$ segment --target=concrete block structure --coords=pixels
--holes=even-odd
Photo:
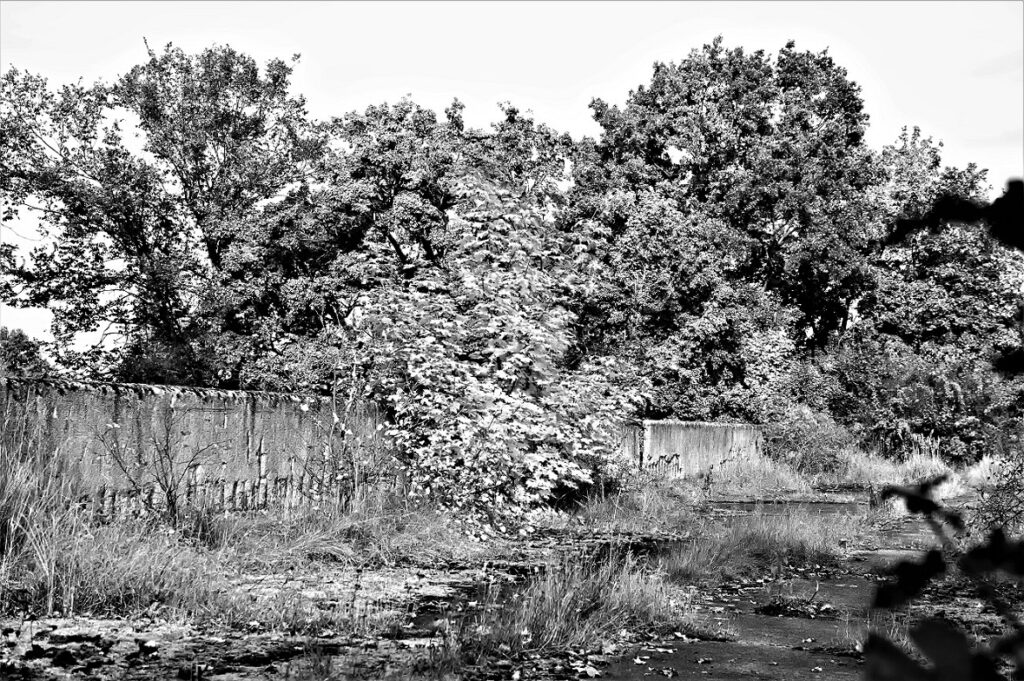
[[[750,424],[699,422],[672,420],[646,420],[641,423],[626,427],[623,443],[624,452],[640,469],[661,471],[668,475],[688,478],[704,476],[712,467],[717,470],[760,459],[763,455],[763,432],[760,426]]]

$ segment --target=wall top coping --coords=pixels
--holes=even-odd
[[[719,428],[744,428],[757,430],[761,430],[763,426],[755,424],[735,422],[719,422],[689,421],[670,419],[649,419],[642,422],[644,426],[653,425],[669,425],[708,428],[706,427]]]
[[[102,394],[122,394],[133,393],[141,397],[148,395],[165,395],[194,397],[204,400],[215,399],[239,401],[246,401],[252,399],[271,402],[314,403],[331,404],[331,397],[311,394],[240,390],[226,390],[185,386],[156,385],[135,383],[125,383],[45,378],[8,377],[0,377],[0,385],[7,387],[30,387],[37,386],[54,389],[59,392],[84,391]]]

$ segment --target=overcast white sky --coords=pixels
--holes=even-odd
[[[593,97],[620,104],[635,86],[649,81],[654,61],[677,61],[721,33],[726,45],[777,52],[790,38],[802,49],[828,51],[859,85],[871,120],[868,142],[876,148],[895,140],[902,126],[920,125],[924,133],[945,142],[944,162],[960,166],[973,162],[987,169],[996,196],[1009,176],[1024,177],[1024,3],[1017,1],[983,2],[417,2],[413,3],[267,2],[20,2],[1,0],[0,5],[0,68],[13,66],[46,76],[52,84],[113,78],[146,58],[143,37],[156,49],[170,41],[191,52],[215,43],[228,44],[260,61],[302,53],[293,78],[293,91],[306,95],[312,116],[324,118],[407,95],[441,113],[454,96],[465,102],[467,123],[481,127],[496,119],[499,100],[533,111],[536,119],[576,137],[599,133],[587,106]],[[47,313],[0,307],[0,324],[24,329],[32,336],[47,337]],[[4,241],[21,241],[8,229],[2,230]]]

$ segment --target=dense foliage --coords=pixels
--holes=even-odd
[[[190,55],[170,45],[113,82],[53,90],[40,78],[12,68],[0,81],[4,221],[36,221],[44,242],[23,260],[9,244],[0,251],[5,303],[52,309],[54,342],[44,348],[62,371],[121,380],[336,393],[377,400],[389,413],[393,436],[419,493],[503,514],[615,475],[620,423],[632,417],[777,421],[792,414],[845,427],[872,446],[899,457],[927,438],[951,459],[975,459],[996,445],[1005,425],[1021,418],[1022,379],[997,375],[989,360],[1021,347],[1018,302],[1024,278],[1022,256],[994,242],[983,223],[945,224],[895,239],[899,224],[922,217],[941,196],[973,201],[985,191],[985,173],[941,167],[940,147],[914,130],[879,152],[863,142],[868,121],[857,86],[826,53],[801,52],[790,42],[776,55],[727,48],[719,39],[674,64],[655,64],[652,81],[632,92],[621,107],[593,101],[600,139],[571,140],[505,103],[490,130],[467,129],[457,99],[441,116],[406,100],[315,122],[288,88],[292,65],[276,60],[263,66],[225,46]]]
[[[0,326],[0,377],[37,378],[45,378],[53,369],[42,355],[40,343],[26,335],[23,331]]]

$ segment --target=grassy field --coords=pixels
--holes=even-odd
[[[75,502],[82,496],[71,475],[54,462],[25,462],[0,452],[0,613],[7,617],[58,615],[115,618],[151,617],[242,631],[257,621],[261,631],[303,636],[327,629],[340,634],[382,635],[401,627],[409,612],[389,601],[393,595],[372,593],[384,581],[368,577],[399,568],[441,574],[454,565],[478,565],[519,556],[531,540],[518,535],[486,539],[441,509],[390,502],[354,515],[325,512],[261,512],[231,515],[193,508],[175,519],[128,515],[103,520]],[[416,665],[434,673],[493,657],[553,654],[560,650],[593,649],[628,632],[678,632],[705,637],[715,632],[692,607],[694,589],[760,575],[778,574],[789,565],[836,566],[872,526],[869,514],[822,514],[795,504],[762,507],[729,519],[708,511],[715,494],[776,497],[782,492],[811,496],[815,487],[843,482],[864,487],[907,482],[945,472],[953,478],[939,493],[954,497],[982,486],[994,465],[988,460],[959,473],[926,456],[895,464],[851,450],[837,470],[811,478],[767,458],[731,479],[724,468],[714,480],[660,481],[638,475],[613,493],[591,498],[569,512],[541,513],[530,519],[531,529],[564,549],[588,538],[661,536],[665,547],[655,555],[613,552],[582,561],[577,553],[548,552],[538,576],[518,585],[493,585],[480,595],[477,607],[438,620],[438,642]],[[268,576],[318,574],[326,570],[346,570],[357,579],[352,597],[325,611],[306,589],[281,589],[256,596],[238,586]],[[330,671],[318,673],[314,657],[298,664],[295,678],[333,678]]]

